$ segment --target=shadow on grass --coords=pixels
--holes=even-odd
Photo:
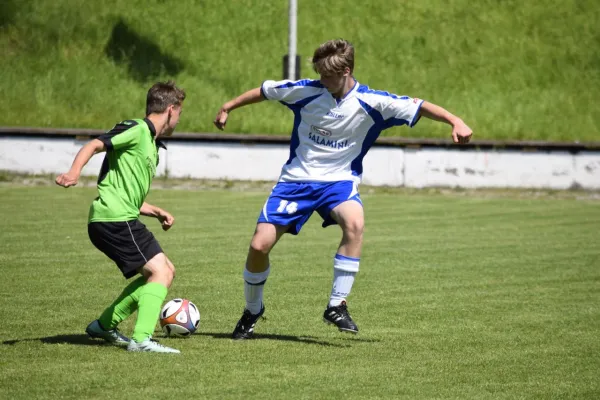
[[[46,344],[68,344],[88,346],[99,346],[106,345],[109,344],[103,341],[95,340],[90,338],[85,334],[67,334],[65,335],[59,335],[47,337],[37,338],[21,339],[7,340],[1,343],[4,345],[13,345],[25,342],[40,342]]]
[[[342,344],[332,343],[310,336],[276,335],[278,334],[261,334],[255,333],[251,340],[271,340],[295,342],[318,345],[328,347],[350,347],[350,344]],[[194,336],[209,336],[218,339],[225,339],[232,340],[230,333],[199,332],[195,332]]]
[[[183,68],[183,62],[177,58],[162,51],[158,45],[150,39],[142,36],[129,27],[121,18],[114,26],[109,40],[105,48],[105,54],[116,63],[120,65],[126,66],[131,77],[139,82],[145,82],[155,79],[161,75],[176,76]]]
[[[383,341],[379,339],[365,338],[359,337],[355,335],[349,334],[344,334],[342,335],[344,336],[339,339],[352,342],[371,343],[378,343]]]
[[[18,8],[16,0],[2,0],[0,3],[0,27],[6,26],[10,25],[14,23],[15,16]]]
[[[14,345],[27,342],[40,342],[44,344],[67,344],[85,346],[102,346],[111,345],[103,341],[91,339],[85,334],[65,334],[38,338],[16,339],[3,341],[1,345]],[[328,342],[311,336],[300,336],[269,334],[255,334],[252,340],[271,340],[295,342],[317,345],[327,347],[351,347],[351,344],[341,344]],[[192,336],[209,336],[216,339],[226,339],[231,340],[231,333],[201,332],[197,332]],[[342,337],[339,339],[349,342],[374,343],[380,340],[360,338],[352,336],[353,337]],[[155,341],[160,341],[160,338],[156,338]]]

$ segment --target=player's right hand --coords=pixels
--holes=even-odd
[[[71,186],[75,186],[78,182],[78,176],[74,174],[70,173],[66,173],[60,175],[56,177],[55,182],[58,185],[67,188]]]
[[[229,112],[228,110],[223,107],[221,107],[221,108],[217,114],[214,121],[214,125],[220,130],[224,129],[228,118]]]
[[[473,133],[470,127],[469,127],[460,119],[453,127],[452,133],[453,143],[464,144],[469,143]]]

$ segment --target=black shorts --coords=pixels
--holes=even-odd
[[[122,222],[93,222],[88,224],[88,231],[89,237],[93,245],[115,262],[125,277],[130,278],[136,275],[138,269],[143,266],[152,258],[163,251],[153,234],[149,231],[143,223],[137,220]]]

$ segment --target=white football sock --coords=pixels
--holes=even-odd
[[[358,258],[347,257],[336,253],[334,260],[334,278],[328,307],[340,305],[346,298],[349,294],[353,285],[356,273],[358,272],[360,259]]]
[[[249,272],[245,267],[243,275],[245,281],[244,286],[244,290],[246,301],[246,308],[253,314],[257,314],[260,312],[263,302],[263,293],[264,285],[270,272],[270,265],[265,271],[258,273]]]

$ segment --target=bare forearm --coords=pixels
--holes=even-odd
[[[163,230],[167,231],[173,226],[175,219],[171,214],[164,210],[158,207],[145,202],[144,202],[140,209],[140,214],[145,216],[157,218],[161,224]]]
[[[420,111],[419,111],[421,115],[431,119],[447,123],[452,126],[452,138],[454,143],[464,144],[469,142],[472,136],[472,131],[470,127],[466,125],[462,119],[454,115],[443,108],[434,104],[424,101],[421,106]]]
[[[70,173],[74,173],[78,176],[80,175],[83,168],[89,161],[93,155],[104,150],[104,145],[99,139],[95,139],[85,144],[85,145],[80,149],[75,158],[70,169]]]
[[[235,109],[242,107],[246,105],[260,102],[266,99],[261,95],[261,88],[259,87],[250,90],[246,92],[232,100],[229,101],[223,105],[223,111],[230,112]]]
[[[425,117],[438,121],[444,122],[448,124],[453,126],[462,121],[460,118],[454,115],[442,107],[428,102],[424,101],[421,106],[420,110],[420,114]]]
[[[249,104],[257,103],[265,100],[261,92],[261,88],[259,87],[250,90],[237,97],[236,98],[225,103],[219,110],[213,122],[220,131],[224,129],[231,111]]]
[[[69,172],[58,175],[55,181],[57,185],[67,188],[77,184],[82,170],[94,154],[105,150],[104,143],[100,140],[94,139],[87,143],[80,149],[75,158],[69,171]]]
[[[156,218],[160,216],[162,211],[164,211],[162,209],[156,206],[150,204],[146,202],[145,201],[140,209],[140,214],[144,215],[145,216],[154,217]]]

